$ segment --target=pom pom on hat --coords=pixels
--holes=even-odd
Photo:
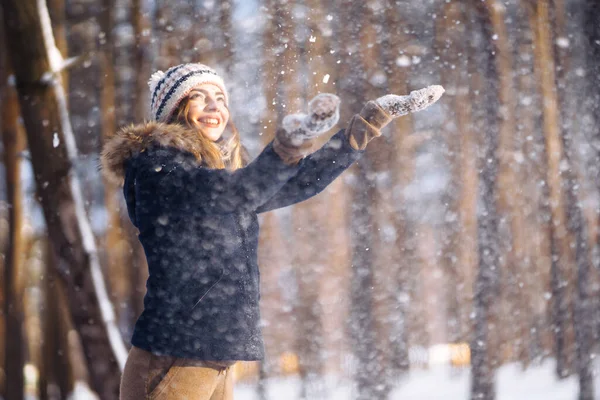
[[[166,72],[158,71],[152,74],[148,82],[150,88],[151,104],[150,102],[151,115],[154,120],[161,122],[167,122],[179,104],[189,93],[193,88],[204,83],[210,83],[220,88],[225,97],[225,103],[229,102],[228,96],[223,79],[211,68],[205,65],[197,63],[188,63],[169,68]]]

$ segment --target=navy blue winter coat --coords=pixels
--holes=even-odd
[[[261,360],[264,353],[262,336],[259,326],[260,317],[259,302],[260,295],[257,250],[259,230],[257,214],[303,201],[320,192],[364,153],[353,149],[342,131],[338,132],[319,150],[292,166],[286,165],[274,151],[271,143],[246,167],[233,171],[206,168],[196,160],[198,142],[194,140],[195,133],[181,126],[156,123],[148,123],[124,128],[105,145],[101,161],[108,176],[121,181],[130,219],[139,230],[139,239],[144,249],[149,269],[143,312],[137,321],[131,341],[133,345],[154,353],[203,360]]]

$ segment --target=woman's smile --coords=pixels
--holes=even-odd
[[[205,118],[200,118],[198,121],[201,123],[211,127],[217,127],[220,125],[220,121],[218,118],[204,117]]]

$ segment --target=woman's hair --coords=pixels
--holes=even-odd
[[[174,112],[168,123],[172,123],[179,124],[194,130],[198,131],[198,139],[200,142],[200,152],[197,156],[202,164],[210,168],[235,170],[246,165],[248,161],[247,152],[241,144],[239,133],[230,118],[226,127],[231,131],[230,137],[225,140],[223,136],[216,142],[214,142],[204,136],[200,130],[189,118],[189,110],[190,108],[189,97],[185,97],[177,107]]]

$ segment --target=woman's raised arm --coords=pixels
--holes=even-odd
[[[271,198],[255,210],[259,213],[291,205],[302,201],[314,196],[322,191],[345,170],[362,155],[369,141],[381,135],[380,130],[384,127],[393,119],[412,112],[421,111],[437,101],[445,91],[442,87],[437,85],[411,92],[408,96],[387,95],[367,103],[359,114],[354,115],[347,128],[337,133],[319,150],[305,158],[298,173],[293,177]],[[284,127],[290,136],[297,135],[300,139],[309,140],[315,135],[323,133],[322,129],[328,129],[336,123],[339,112],[339,100],[335,105],[335,122],[330,126],[320,123],[318,118],[297,114],[284,118]],[[310,131],[307,126],[318,127],[314,131]],[[313,125],[306,122],[317,120]]]

